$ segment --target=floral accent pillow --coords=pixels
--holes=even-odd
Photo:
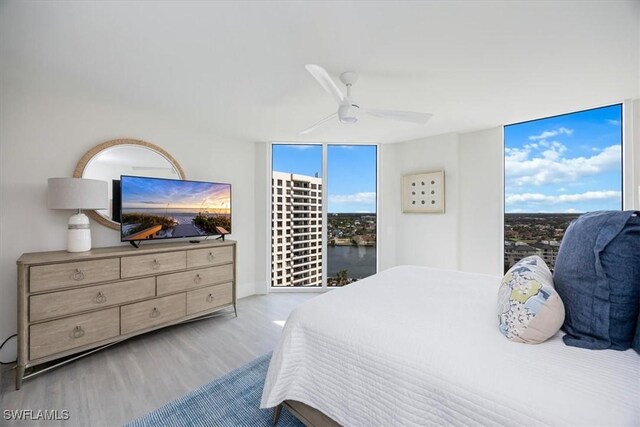
[[[516,342],[535,344],[543,342],[556,334],[564,322],[565,312],[564,305],[553,285],[552,274],[543,260],[537,256],[531,256],[521,260],[512,267],[503,278],[498,293],[498,308],[499,330],[509,339]]]

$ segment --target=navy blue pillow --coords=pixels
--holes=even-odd
[[[639,315],[637,324],[636,329],[635,337],[632,343],[632,347],[639,355],[640,353],[640,317]]]
[[[571,223],[563,238],[556,261],[553,279],[555,287],[565,305],[566,316],[562,329],[568,334],[563,337],[565,344],[582,348],[626,350],[632,346],[640,313],[640,218],[635,211],[604,211],[585,214]]]

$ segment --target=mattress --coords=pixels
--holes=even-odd
[[[315,408],[345,426],[482,425],[640,425],[640,356],[633,351],[587,350],[564,345],[559,334],[543,344],[529,345],[508,341],[497,329],[496,303],[500,277],[402,265],[312,299],[295,309],[285,324],[279,344],[273,354],[263,391],[261,408],[275,407],[285,400],[297,400]]]

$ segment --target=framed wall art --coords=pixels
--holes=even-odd
[[[404,175],[402,181],[402,207],[403,213],[444,213],[445,204],[444,191],[444,171],[437,171],[433,172],[429,172]]]

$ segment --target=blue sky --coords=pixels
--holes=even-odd
[[[327,153],[328,173],[328,213],[376,213],[376,146],[360,145],[329,145]],[[275,171],[313,176],[317,173],[320,178],[322,174],[322,145],[287,145],[273,145],[273,170]]]
[[[504,130],[505,138],[505,213],[529,212],[587,212],[597,210],[619,210],[622,206],[621,122],[622,110],[621,104],[596,109],[506,126]]]

